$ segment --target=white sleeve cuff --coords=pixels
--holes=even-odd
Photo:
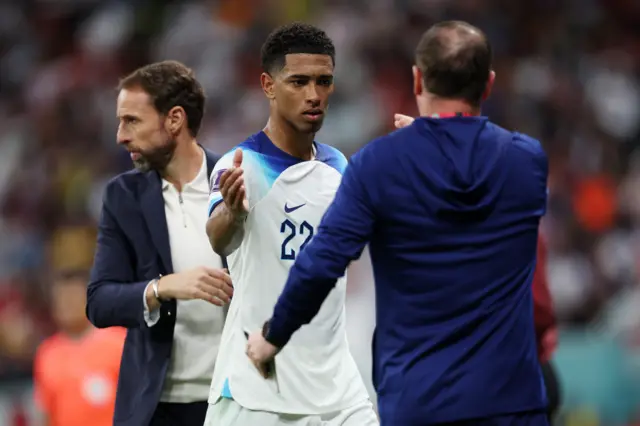
[[[159,321],[160,317],[160,310],[158,309],[150,312],[146,300],[146,296],[148,289],[151,284],[151,281],[145,288],[143,295],[144,315],[144,320],[148,327],[152,327]]]

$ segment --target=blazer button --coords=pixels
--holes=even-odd
[[[171,316],[172,315],[171,311],[168,311],[168,316]]]

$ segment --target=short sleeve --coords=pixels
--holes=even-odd
[[[233,157],[234,149],[220,158],[216,164],[210,176],[209,183],[209,192],[208,215],[210,216],[217,205],[224,200],[220,191],[220,179],[223,173],[233,165]]]
[[[332,167],[336,170],[342,175],[343,175],[348,164],[348,160],[343,153],[334,147],[326,146],[326,149],[330,150],[330,154],[327,159],[326,164]]]

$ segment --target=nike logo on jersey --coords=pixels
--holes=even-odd
[[[284,209],[285,213],[290,213],[304,206],[306,203],[301,204],[297,206],[292,207],[288,207],[287,203],[285,203]]]

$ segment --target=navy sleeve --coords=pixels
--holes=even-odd
[[[268,341],[279,347],[284,346],[296,330],[313,319],[338,279],[343,276],[347,267],[351,261],[359,258],[373,231],[375,216],[371,202],[366,193],[363,182],[369,173],[365,173],[357,155],[349,162],[333,202],[329,207],[322,220],[317,234],[299,256],[292,267],[284,289],[274,309],[266,337]]]
[[[118,326],[129,328],[146,327],[143,314],[144,310],[144,292],[149,280],[135,283],[131,248],[117,222],[108,208],[109,202],[105,195],[99,226],[96,251],[88,287],[86,311],[88,318],[93,325],[99,328]]]

